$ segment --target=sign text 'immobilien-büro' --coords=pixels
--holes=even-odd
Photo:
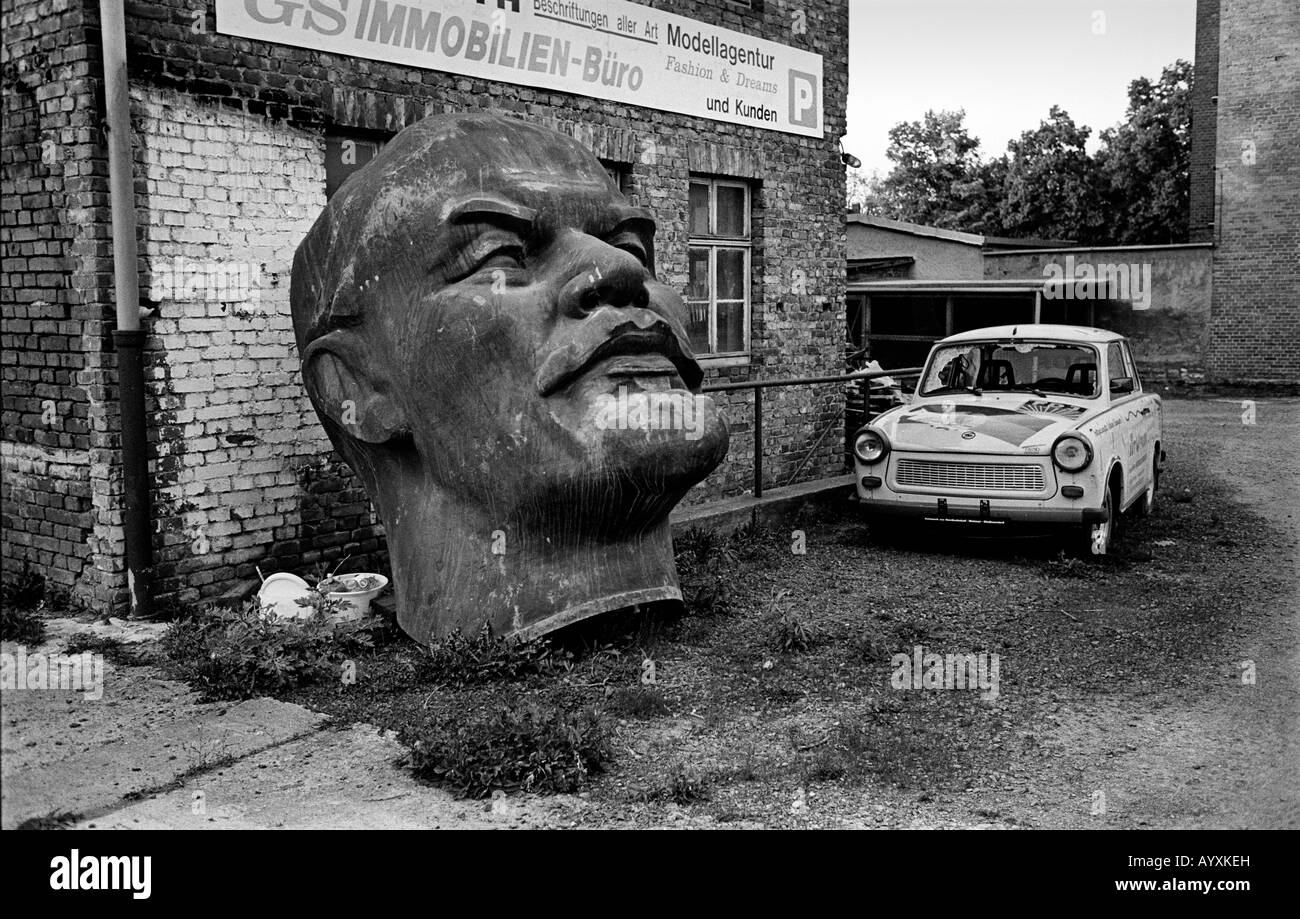
[[[823,137],[822,56],[622,0],[507,0],[499,5],[465,0],[216,0],[217,30],[225,34],[592,97],[676,113],[812,137]]]

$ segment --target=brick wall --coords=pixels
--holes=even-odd
[[[1215,161],[1217,122],[1216,115],[1219,72],[1219,0],[1197,0],[1196,25],[1195,66],[1191,97],[1191,129],[1189,239],[1193,242],[1212,242],[1214,238],[1215,207],[1217,188]]]
[[[199,103],[175,91],[137,87],[133,94],[138,210],[141,216],[145,296],[153,310],[147,347],[156,529],[156,592],[183,601],[206,598],[255,575],[255,567],[295,569],[352,554],[355,564],[369,561],[379,545],[369,506],[360,488],[346,483],[302,386],[288,299],[289,282],[285,267],[325,202],[322,183],[324,148],[320,133],[271,123],[261,116]]]
[[[6,577],[30,564],[57,585],[105,605],[124,600],[116,433],[114,357],[110,343],[111,275],[106,164],[99,111],[100,75],[96,5],[82,0],[7,0],[0,14],[3,35],[3,151],[0,155],[0,194],[3,198],[0,240],[4,271],[0,292],[0,346],[3,350],[3,418],[0,424],[0,557]]]
[[[1214,283],[1209,361],[1213,378],[1295,383],[1300,380],[1300,313],[1296,298],[1300,283],[1300,152],[1300,7],[1292,0],[1220,0],[1217,129],[1217,159],[1220,187],[1213,267]]]
[[[199,0],[139,0],[127,4],[143,294],[153,313],[146,319],[158,591],[184,602],[217,594],[260,567],[296,569],[351,554],[379,566],[383,548],[381,530],[354,478],[333,456],[304,395],[289,327],[287,296],[292,252],[324,202],[324,132],[393,132],[429,113],[490,109],[564,129],[630,172],[632,192],[657,213],[660,276],[680,289],[686,285],[686,200],[692,172],[750,179],[754,190],[752,358],[748,365],[711,368],[710,381],[839,373],[844,335],[844,177],[837,144],[845,126],[847,3],[835,0],[803,3],[808,30],[795,33],[787,4],[757,1],[749,11],[722,0],[658,2],[660,8],[823,54],[826,137],[812,139],[711,122],[592,99],[217,35],[210,5]],[[90,435],[84,442],[44,443],[31,426],[41,374],[56,382],[59,374],[26,339],[5,338],[18,357],[5,403],[5,463],[23,477],[6,494],[6,556],[52,562],[9,534],[9,518],[36,531],[52,523],[32,489],[81,489],[79,525],[64,546],[65,558],[96,573],[93,594],[106,604],[122,601],[122,574],[111,346],[100,339],[111,326],[112,304],[102,137],[89,128],[69,162],[94,185],[60,250],[66,260],[80,236],[90,248],[50,283],[61,299],[28,294],[21,311],[5,307],[6,336],[45,334],[10,322],[32,321],[35,300],[61,303],[63,359],[85,368],[66,398],[88,404]],[[842,388],[769,392],[764,419],[768,486],[841,472]],[[731,456],[689,500],[739,492],[750,487],[752,394],[726,396],[733,430]],[[99,57],[93,1],[62,0],[93,27],[87,35],[68,30],[49,12],[60,0],[13,0],[13,14],[76,44],[91,69]],[[5,163],[5,181],[29,181],[44,124],[32,124],[22,108],[26,160]],[[67,115],[97,126],[96,76],[88,70],[82,107],[68,106]],[[259,290],[255,301],[237,291],[240,267]],[[32,200],[13,208],[12,226],[40,204]],[[794,270],[806,275],[806,293],[794,293]],[[5,245],[10,246],[11,210],[5,209]],[[218,283],[195,275],[225,271]],[[50,475],[71,465],[88,471]]]

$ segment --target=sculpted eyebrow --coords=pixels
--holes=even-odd
[[[653,236],[657,225],[652,213],[648,209],[630,206],[619,205],[611,208],[608,215],[611,226],[610,234],[622,229],[635,227],[647,231]]]
[[[523,233],[530,233],[538,213],[532,209],[501,198],[493,197],[480,197],[465,200],[453,208],[448,219],[452,224],[478,222],[495,223],[509,226]]]

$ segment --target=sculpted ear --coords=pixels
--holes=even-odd
[[[305,351],[303,359],[304,382],[319,412],[357,439],[372,443],[383,443],[408,431],[404,411],[391,394],[386,381],[379,372],[373,355],[366,353],[358,336],[345,330],[337,330],[312,342]]]

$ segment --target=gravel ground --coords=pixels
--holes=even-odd
[[[301,745],[340,767],[320,775],[288,745],[210,769],[185,772],[185,787],[94,809],[97,825],[186,825],[193,785],[207,790],[214,809],[198,825],[339,825],[747,827],[1300,827],[1299,492],[1300,399],[1259,399],[1256,425],[1243,425],[1240,399],[1167,400],[1167,472],[1153,517],[1122,526],[1117,550],[1106,559],[1073,559],[1054,538],[891,541],[870,531],[850,508],[811,507],[782,529],[738,540],[723,575],[731,594],[731,612],[651,619],[629,632],[607,618],[565,638],[574,660],[569,671],[459,688],[434,687],[416,678],[422,651],[406,640],[382,647],[357,661],[358,683],[311,686],[283,696],[331,718]],[[612,728],[613,761],[578,794],[459,802],[411,777],[395,733],[466,721],[520,700],[601,709]],[[938,654],[998,655],[998,689],[893,689],[893,655],[919,647]],[[29,716],[6,710],[5,752],[28,745],[44,710],[24,697]],[[139,645],[119,665],[128,681],[159,656]],[[655,684],[644,691],[654,704],[633,707],[646,658],[655,662]],[[807,647],[781,649],[796,622]],[[806,554],[791,551],[795,528],[806,537]]]
[[[409,649],[386,652],[363,664],[364,687],[312,689],[290,698],[348,720],[398,728],[427,718],[489,710],[511,697],[607,707],[611,688],[637,685],[642,658],[652,658],[667,714],[615,718],[615,762],[582,793],[580,825],[829,827],[1295,827],[1300,823],[1300,645],[1297,641],[1297,462],[1300,399],[1259,401],[1256,426],[1242,425],[1240,400],[1167,402],[1168,469],[1153,518],[1127,522],[1116,553],[1103,560],[1071,560],[1052,537],[882,543],[850,512],[814,508],[789,525],[806,533],[807,554],[793,555],[787,529],[744,543],[729,576],[735,613],[689,617],[660,629],[593,645],[564,679],[537,678],[514,685],[437,692],[409,683]],[[976,690],[892,689],[892,655],[918,647],[934,652],[999,655],[1000,681],[996,700]],[[810,646],[800,653],[779,651],[777,623],[782,614],[810,630]]]

